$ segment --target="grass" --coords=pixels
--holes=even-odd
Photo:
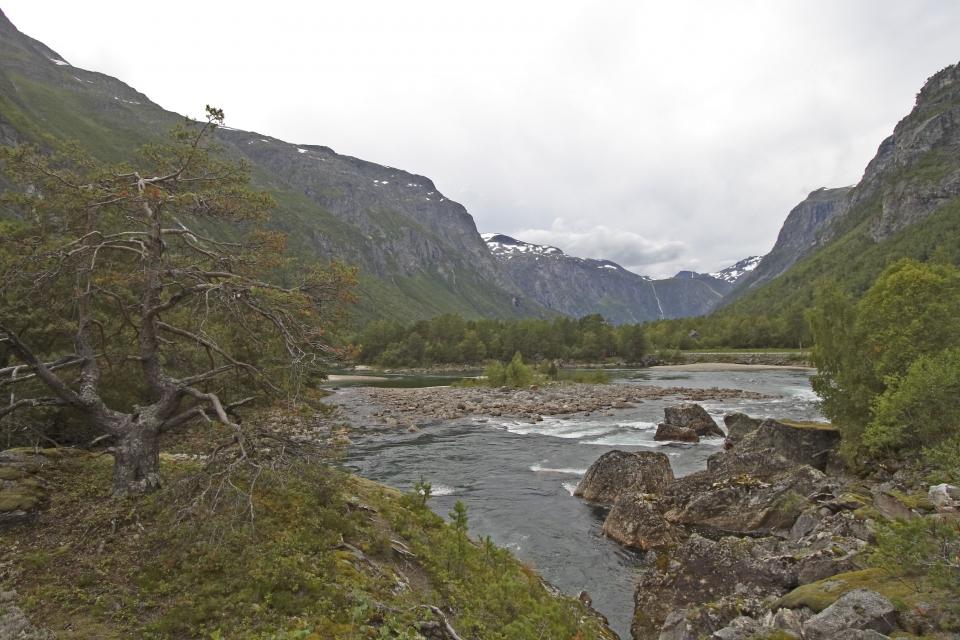
[[[198,469],[190,463],[163,458],[164,490],[141,499],[108,499],[112,459],[85,455],[61,460],[42,471],[51,488],[49,504],[33,522],[0,532],[0,559],[12,577],[2,588],[16,588],[22,609],[62,639],[250,638],[259,640],[413,638],[416,623],[435,618],[427,606],[439,607],[462,636],[500,640],[546,637],[609,638],[599,623],[576,599],[552,596],[532,570],[516,561],[507,551],[466,539],[412,496],[326,467],[306,465],[261,475],[252,498],[255,518],[251,521],[242,508],[193,509],[187,481]],[[236,477],[238,485],[249,477]]]

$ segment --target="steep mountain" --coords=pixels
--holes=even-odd
[[[691,272],[682,272],[673,278],[654,280],[634,273],[611,261],[581,258],[567,255],[559,248],[528,243],[503,234],[484,234],[483,238],[508,279],[528,298],[558,313],[575,316],[599,313],[613,323],[631,323],[659,319],[701,315],[710,311],[732,286],[729,281]]]
[[[271,224],[287,233],[292,250],[321,259],[335,258],[360,267],[360,317],[391,316],[406,320],[455,311],[469,317],[506,317],[547,313],[538,304],[526,301],[509,280],[503,277],[477,231],[473,219],[462,205],[448,199],[425,177],[335,153],[327,147],[291,144],[255,133],[223,128],[218,133],[227,153],[250,161],[255,185],[269,190],[279,203]],[[0,11],[0,143],[36,142],[48,146],[75,139],[104,162],[129,159],[137,147],[156,138],[184,118],[153,103],[149,98],[115,78],[74,67],[51,48],[23,34]]]
[[[820,239],[818,234],[837,216],[845,212],[848,205],[846,198],[853,187],[844,187],[832,189],[821,188],[810,193],[808,197],[791,210],[782,226],[773,249],[761,259],[757,258],[753,270],[739,279],[737,287],[727,298],[732,299],[740,296],[748,290],[759,286],[782,274],[800,258],[816,248]]]
[[[706,274],[712,277],[735,285],[756,269],[762,259],[762,256],[750,256],[736,263],[717,272]]]
[[[892,135],[884,140],[856,186],[815,191],[789,214],[772,252],[764,257],[751,276],[743,280],[727,299],[737,299],[728,308],[733,312],[795,316],[811,303],[814,284],[824,278],[835,280],[855,295],[864,292],[886,265],[904,256],[920,260],[938,259],[960,264],[960,65],[951,65],[929,78],[917,96],[913,110],[897,124]]]

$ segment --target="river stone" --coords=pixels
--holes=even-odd
[[[654,441],[674,441],[698,443],[700,439],[696,432],[691,429],[670,424],[660,423],[654,437]]]
[[[622,495],[629,493],[656,493],[674,479],[668,456],[663,453],[646,451],[630,452],[615,450],[604,454],[591,465],[573,494],[595,503],[612,504]]]
[[[727,429],[727,440],[732,444],[737,444],[743,437],[757,429],[762,422],[763,419],[753,418],[743,413],[735,413],[724,416],[724,423]]]
[[[694,403],[684,403],[672,406],[664,408],[664,424],[690,429],[699,436],[704,437],[712,436],[725,437],[724,433],[704,408]]]
[[[804,637],[808,640],[831,640],[840,637],[841,632],[848,630],[871,630],[887,634],[897,627],[897,612],[893,604],[881,594],[865,589],[857,589],[845,593],[838,600],[808,621],[804,627]]]
[[[665,519],[655,503],[641,495],[632,495],[628,494],[620,497],[614,504],[603,524],[603,534],[625,546],[645,551],[677,544],[681,537],[680,532]]]

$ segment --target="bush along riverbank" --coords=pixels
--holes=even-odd
[[[428,509],[429,486],[409,495],[317,464],[262,460],[255,465],[216,466],[187,454],[163,454],[164,488],[145,497],[110,499],[111,457],[61,449],[0,452],[0,637],[34,639],[229,639],[288,640],[459,638],[525,639],[542,638],[615,639],[601,618],[576,599],[561,596],[530,569],[487,540],[477,541],[468,536],[469,514],[459,508],[450,525]]]
[[[866,638],[906,637],[955,638],[960,630],[960,489],[944,484],[929,487],[918,475],[902,472],[864,477],[848,476],[838,452],[840,432],[823,423],[788,423],[733,414],[725,418],[729,447],[709,458],[707,470],[674,479],[666,456],[656,452],[608,452],[593,464],[576,490],[577,495],[610,508],[602,529],[605,535],[645,554],[636,590],[632,636],[637,640],[720,640]]]

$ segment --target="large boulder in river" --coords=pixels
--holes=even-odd
[[[672,406],[664,408],[664,424],[690,429],[700,437],[724,437],[725,434],[703,407],[694,403],[684,403]]]
[[[827,487],[828,480],[822,472],[805,465],[786,467],[776,474],[759,476],[746,473],[735,475],[718,475],[707,471],[700,477],[686,476],[670,487],[670,492],[674,506],[664,515],[671,524],[706,527],[727,533],[750,534],[757,532],[789,532],[799,516],[811,504],[806,497]]]
[[[838,447],[840,440],[840,433],[834,426],[825,423],[811,422],[784,422],[768,419],[763,421],[757,429],[743,437],[737,446],[743,449],[773,449],[779,455],[796,464],[808,465],[822,471],[826,469],[831,454]]]
[[[727,440],[732,444],[736,444],[743,439],[743,437],[757,429],[764,420],[757,418],[753,418],[743,413],[733,413],[724,416],[724,423],[727,429]]]
[[[591,465],[573,494],[589,501],[604,504],[613,504],[622,494],[656,493],[675,479],[667,456],[663,453],[646,451],[636,452],[627,452],[615,450],[603,455]]]
[[[603,523],[603,533],[623,545],[643,551],[676,545],[681,539],[680,532],[665,519],[657,503],[643,495],[637,494],[619,496]]]
[[[699,443],[700,439],[696,432],[688,428],[664,423],[660,423],[654,436],[654,441],[673,441]]]

